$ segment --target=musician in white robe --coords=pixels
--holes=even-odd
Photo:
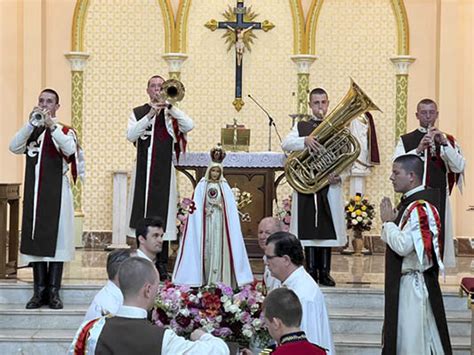
[[[385,299],[385,317],[383,354],[395,353],[400,354],[417,354],[424,355],[452,353],[441,291],[438,281],[438,268],[444,274],[444,266],[442,262],[438,237],[441,230],[441,221],[436,207],[424,198],[431,199],[432,191],[425,189],[421,182],[423,167],[421,160],[416,155],[407,155],[398,157],[393,164],[393,171],[390,178],[396,191],[404,194],[397,212],[393,209],[390,199],[385,196],[380,205],[380,214],[383,225],[381,237],[387,244],[386,272],[393,282],[386,286]],[[397,258],[390,257],[391,253],[397,254]]]

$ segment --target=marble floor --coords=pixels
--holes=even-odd
[[[337,283],[336,287],[347,288],[383,288],[384,278],[384,255],[359,256],[361,257],[342,255],[334,253],[332,256],[332,269],[331,273]],[[86,284],[103,284],[107,277],[105,268],[107,252],[94,250],[78,249],[76,252],[74,261],[65,265],[63,279],[63,283],[71,285]],[[457,267],[447,269],[445,278],[440,277],[440,282],[441,286],[444,291],[457,291],[460,281],[462,277],[474,275],[474,258],[470,257],[457,257]],[[23,268],[18,270],[17,279],[3,280],[7,282],[28,283],[32,282],[32,268]],[[263,266],[261,259],[251,259],[252,268],[257,278],[261,277]]]

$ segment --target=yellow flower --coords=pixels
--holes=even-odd
[[[361,196],[356,195],[354,198],[355,201],[358,202],[361,200]]]
[[[358,215],[358,216],[362,214],[362,211],[358,209],[358,210],[355,211],[356,215]]]
[[[363,206],[361,207],[362,211],[364,211],[368,208],[365,206]]]
[[[354,206],[350,205],[348,208],[349,213],[350,212],[353,212],[354,210]]]

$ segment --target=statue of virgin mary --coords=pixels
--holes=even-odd
[[[193,199],[195,203],[195,210],[189,215],[181,241],[174,269],[172,280],[176,285],[186,285],[197,287],[221,282],[232,287],[240,286],[253,282],[253,276],[245,247],[241,229],[237,205],[232,190],[223,176],[223,169],[222,162],[225,157],[225,152],[219,144],[211,150],[211,162],[206,171],[205,177],[201,179],[195,189]]]

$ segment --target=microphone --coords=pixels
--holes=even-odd
[[[275,129],[275,131],[280,142],[281,145],[282,141],[282,140],[275,123],[274,120],[267,110],[254,98],[249,94],[248,93],[248,97],[267,115],[269,122],[269,137],[268,148],[270,152],[271,150],[271,127],[273,126]]]
[[[266,109],[265,109],[259,104],[257,100],[253,98],[249,93],[248,96],[267,116],[269,120],[269,125],[274,125],[274,121],[273,119]]]

